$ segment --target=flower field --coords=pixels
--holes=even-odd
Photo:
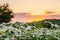
[[[14,24],[10,23],[3,23],[1,24],[0,25],[0,40],[60,40],[60,26],[58,25],[57,25],[53,27],[51,25],[51,28],[47,28],[41,27],[43,28],[38,28],[34,26],[31,26],[27,24],[19,23],[12,23]],[[53,24],[52,23],[52,25],[53,25]],[[26,25],[26,26],[25,27],[25,25]],[[58,27],[57,28],[57,26],[58,26]]]

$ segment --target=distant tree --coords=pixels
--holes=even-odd
[[[12,15],[13,13],[11,9],[9,9],[9,5],[7,4],[2,4],[4,5],[0,5],[0,23],[4,23],[3,22],[7,23],[11,21],[11,18],[15,17]]]

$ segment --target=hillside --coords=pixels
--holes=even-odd
[[[48,21],[53,22],[51,23],[56,24],[60,25],[60,19],[47,19],[40,22]]]
[[[46,25],[45,21],[48,21],[54,23],[52,24],[56,24],[60,25],[60,19],[45,19],[47,20],[38,21],[37,23],[37,21],[30,23],[26,23],[29,25],[39,27],[43,27],[44,25],[45,23]]]

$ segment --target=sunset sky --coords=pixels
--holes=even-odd
[[[37,21],[35,20],[39,21],[37,20],[48,19],[52,19],[50,18],[54,19],[52,18],[60,19],[60,0],[0,0],[0,4],[8,3],[10,8],[12,9],[14,13],[17,14],[17,15],[15,15],[15,20],[13,21],[26,21],[24,22],[29,21]],[[18,17],[18,14],[17,13],[19,13],[19,18]],[[26,16],[28,18],[25,19]],[[18,19],[19,19],[20,20],[16,20]],[[26,13],[27,13],[27,14],[26,15]],[[20,16],[21,15],[23,16]],[[27,16],[27,15],[28,15],[29,16]]]

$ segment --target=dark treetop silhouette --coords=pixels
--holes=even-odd
[[[4,5],[0,5],[0,23],[4,23],[3,22],[7,23],[11,21],[11,18],[15,17],[12,15],[13,13],[11,9],[10,10],[8,4],[2,4]]]

